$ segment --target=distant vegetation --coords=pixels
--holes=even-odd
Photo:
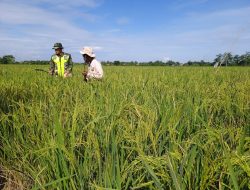
[[[0,64],[11,64],[16,63],[15,58],[13,55],[6,55],[2,57],[0,57]]]
[[[121,65],[126,66],[213,66],[215,63],[223,61],[222,66],[250,66],[250,52],[248,52],[242,55],[233,55],[230,53],[218,54],[214,60],[213,62],[207,62],[203,60],[197,61],[189,61],[185,63],[182,63],[170,60],[165,62],[160,60],[147,62],[141,62],[133,61],[127,62],[121,61],[115,60],[117,61],[102,61],[103,66],[104,65],[108,65],[121,66]],[[47,60],[34,60],[20,61],[22,62],[15,61],[15,57],[12,55],[6,55],[2,57],[0,57],[0,64],[20,64],[41,65],[47,65],[49,61]],[[225,61],[224,58],[225,55],[227,55],[227,59]],[[79,63],[74,63],[77,64],[81,64]]]

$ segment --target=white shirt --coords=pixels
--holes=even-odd
[[[101,79],[103,76],[103,71],[101,63],[95,59],[93,59],[89,67],[88,68],[87,78],[90,78],[88,79],[92,78]]]

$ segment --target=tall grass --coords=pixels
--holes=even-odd
[[[127,67],[105,67],[105,81],[84,83],[80,75],[80,67],[74,67],[74,77],[67,79],[54,78],[34,71],[35,66],[8,66],[0,65],[0,166],[2,174],[6,179],[5,189],[11,188],[22,189],[73,189],[185,189],[196,190],[227,189],[250,189],[250,92],[250,68],[221,68],[215,72],[213,68]]]

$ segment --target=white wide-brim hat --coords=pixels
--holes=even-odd
[[[82,48],[83,49],[79,52],[83,55],[85,54],[91,57],[95,57],[95,55],[92,48],[90,47],[86,47]]]

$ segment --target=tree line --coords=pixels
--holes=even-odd
[[[156,61],[142,62],[132,61],[128,62],[120,61],[102,61],[103,66],[104,65],[119,66],[123,65],[124,66],[176,66],[212,66],[216,64],[218,64],[222,66],[250,66],[250,52],[248,52],[242,55],[233,55],[230,53],[225,52],[227,53],[215,55],[217,56],[216,57],[213,62],[207,62],[203,60],[199,61],[189,61],[183,64],[183,63],[178,62],[170,60],[168,61],[159,61],[161,60]],[[16,61],[14,56],[12,55],[5,55],[2,57],[0,57],[0,64],[21,64],[42,65],[47,65],[49,61],[45,60],[38,60],[20,61]],[[74,63],[77,64],[81,64],[79,63]]]

